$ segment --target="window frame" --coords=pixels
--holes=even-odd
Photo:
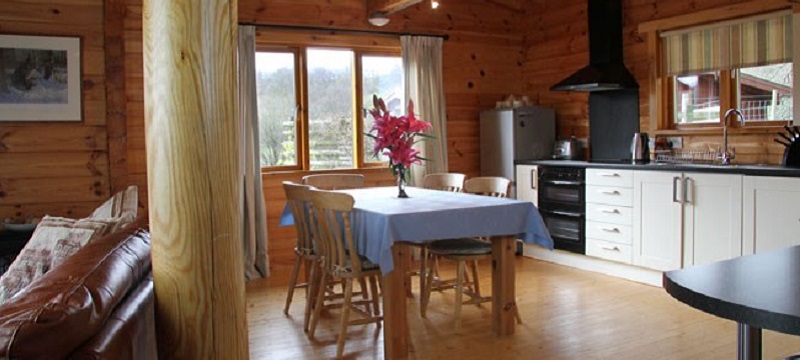
[[[791,9],[791,5],[779,0],[756,0],[733,6],[709,9],[699,12],[641,23],[638,28],[639,33],[645,35],[647,46],[647,59],[650,65],[648,73],[649,85],[647,90],[649,107],[650,129],[654,134],[679,134],[710,131],[718,131],[722,126],[724,112],[720,111],[720,121],[716,123],[688,124],[674,124],[674,76],[660,75],[664,66],[662,52],[662,40],[659,34],[660,32],[706,25],[727,21],[751,17],[757,15]],[[738,99],[738,69],[720,70],[720,108],[730,108]],[[785,125],[791,125],[800,119],[765,121],[747,121],[746,126],[742,127],[738,119],[731,119],[729,127],[739,128],[737,132],[750,133],[759,133],[780,129]],[[800,42],[796,38],[793,44],[795,48],[792,63],[795,68],[797,64]],[[798,79],[794,79],[793,88],[797,88]],[[796,20],[793,26],[796,30],[800,25]],[[794,109],[793,119],[797,117],[798,109]],[[794,105],[798,104],[798,99],[794,99]]]
[[[402,55],[399,46],[395,49],[377,49],[361,46],[304,44],[297,43],[284,45],[262,44],[256,46],[256,52],[282,52],[295,54],[295,77],[296,99],[298,108],[296,119],[297,144],[296,165],[272,166],[262,166],[262,172],[285,171],[321,171],[321,169],[310,169],[310,143],[308,110],[309,105],[308,90],[308,49],[333,50],[344,50],[353,52],[353,72],[352,85],[354,100],[353,118],[354,156],[353,167],[345,168],[326,169],[331,171],[340,170],[385,167],[387,162],[366,161],[364,145],[364,121],[363,86],[362,56],[377,56],[398,57]]]

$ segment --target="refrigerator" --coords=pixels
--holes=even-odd
[[[480,113],[480,156],[481,176],[502,176],[512,181],[510,197],[516,198],[515,173],[515,160],[547,159],[551,157],[556,136],[555,113],[554,109],[536,106],[525,106],[516,108],[487,110]]]

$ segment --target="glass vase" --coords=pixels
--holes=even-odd
[[[402,165],[398,165],[396,168],[397,179],[398,191],[398,198],[409,198],[405,191],[406,181],[406,168]]]

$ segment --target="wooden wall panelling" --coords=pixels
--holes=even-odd
[[[0,3],[0,32],[30,35],[65,36],[81,37],[82,73],[81,80],[83,108],[83,122],[0,122],[0,218],[25,215],[40,216],[47,214],[76,217],[88,216],[91,210],[110,196],[106,117],[106,85],[104,30],[104,0],[64,0],[56,2],[5,0]]]
[[[550,92],[549,87],[588,63],[588,35],[585,0],[564,0],[557,2],[539,2],[537,11],[525,25],[525,59],[523,63],[523,74],[526,86],[524,92],[539,103],[556,109],[558,131],[560,138],[574,134],[579,137],[588,136],[588,95],[580,93]],[[654,49],[648,49],[645,34],[639,32],[639,23],[681,15],[715,11],[711,10],[723,6],[735,9],[762,5],[744,0],[710,0],[701,2],[689,0],[661,1],[652,0],[623,0],[623,25],[624,59],[627,66],[639,83],[640,89],[640,127],[645,131],[649,131],[654,121],[652,117],[657,108],[653,108],[649,96],[649,89],[658,84],[649,84],[648,75]],[[765,134],[731,135],[737,147],[737,162],[777,164],[783,152],[779,145],[773,146],[771,140],[773,136]],[[684,137],[684,146],[691,148],[703,148],[718,147],[722,139],[721,135],[700,134]],[[782,0],[770,0],[762,4],[773,6]]]
[[[104,13],[105,53],[106,91],[106,116],[108,135],[108,146],[110,174],[110,184],[113,192],[124,189],[129,183],[127,176],[127,111],[125,57],[124,36],[125,4],[124,0],[105,0]]]

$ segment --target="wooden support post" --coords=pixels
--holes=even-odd
[[[493,239],[492,248],[493,259],[492,260],[492,294],[493,298],[492,311],[492,325],[493,333],[497,336],[502,336],[514,334],[516,304],[515,293],[515,259],[516,239],[509,236],[504,236],[499,238]]]
[[[165,359],[247,359],[249,355],[245,303],[242,240],[242,193],[236,82],[237,0],[145,0],[143,10],[143,34],[145,89],[145,119],[150,227],[153,241],[152,252],[156,305],[159,357]]]
[[[396,241],[392,246],[394,270],[384,276],[383,283],[384,327],[384,358],[388,360],[397,359],[408,359],[409,333],[407,316],[406,291],[406,287],[405,274],[407,270],[405,259],[411,251],[410,246]]]

